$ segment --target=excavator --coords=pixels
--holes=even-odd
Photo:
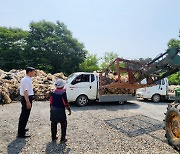
[[[139,78],[136,78],[136,81],[138,81],[144,78],[147,78],[149,82],[148,84],[150,84],[154,83],[159,80],[179,71],[180,71],[180,48],[172,48],[170,49],[169,49],[164,53],[158,56],[149,63],[147,64],[145,68],[140,69],[140,74]],[[165,116],[164,123],[165,121],[165,126],[164,128],[166,132],[165,136],[167,139],[169,144],[179,151],[180,151],[180,89],[177,89],[175,94],[176,98],[175,97],[175,102],[169,104],[167,108],[167,113],[166,111]],[[155,76],[153,79],[152,76]]]
[[[144,65],[141,64],[136,61],[126,60],[128,59],[116,58],[100,75],[100,88],[101,88],[112,89],[110,88],[118,89],[118,88],[127,90],[134,91],[139,88],[151,86],[155,85],[157,81],[169,76],[174,73],[180,71],[180,48],[169,48],[171,49],[167,49],[164,53],[159,55],[151,61],[148,64]],[[165,114],[165,120],[164,118],[165,126],[164,128],[166,132],[165,136],[167,139],[169,144],[179,151],[180,151],[180,89],[179,89],[177,90],[176,91],[176,97],[175,102],[169,104],[167,108],[167,112]],[[111,83],[107,84],[107,83],[103,84],[103,75],[105,75],[109,72],[112,67],[116,67],[116,74],[118,77],[116,82]],[[128,81],[124,82],[123,83],[121,78],[122,78],[124,74],[128,76]],[[141,81],[146,78],[147,83],[142,85]]]

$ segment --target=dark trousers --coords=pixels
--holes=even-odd
[[[25,130],[29,117],[31,110],[32,109],[27,109],[26,105],[26,101],[23,95],[21,98],[22,109],[21,107],[21,113],[19,119],[18,132],[18,136],[24,136],[25,134]],[[34,96],[29,96],[29,100],[31,104],[31,108],[32,106],[32,97]]]
[[[65,122],[59,122],[61,125],[61,141],[64,141],[66,136],[67,122],[67,120],[63,121]],[[58,122],[55,122],[51,121],[51,128],[52,140],[55,140],[56,139],[57,131],[57,126]]]

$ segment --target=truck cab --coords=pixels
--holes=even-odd
[[[87,104],[88,102],[88,100],[95,100],[97,99],[98,87],[98,77],[95,73],[81,72],[77,72],[72,74],[68,77],[68,78],[66,82],[66,86],[65,86],[67,94],[68,101],[71,102],[76,102],[78,106],[83,106]]]
[[[155,86],[142,88],[137,89],[136,94],[137,94],[137,98],[143,98],[145,100],[150,99],[154,102],[158,102],[162,100],[163,99],[167,99],[168,97],[168,80],[169,79],[166,78],[162,79],[156,82],[155,84],[156,84]],[[141,81],[143,82],[142,83],[146,84],[146,79],[145,79]]]

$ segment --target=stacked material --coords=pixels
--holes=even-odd
[[[6,72],[2,70],[0,70],[0,103],[12,103],[10,102],[15,101],[19,100],[19,88],[21,79],[26,75],[25,72],[25,70],[17,70],[13,69],[12,71]],[[55,88],[53,82],[59,78],[61,78],[65,80],[66,78],[63,73],[57,73],[53,75],[51,74],[46,74],[44,71],[40,70],[36,70],[36,76],[32,78],[33,82],[34,89],[35,95],[35,100],[48,100],[49,98],[50,92]]]
[[[100,95],[111,94],[134,94],[134,90],[130,89],[118,88],[100,88],[99,93]]]
[[[168,87],[168,91],[171,93],[174,93],[176,89],[180,88],[180,85],[171,85]]]
[[[114,83],[117,83],[118,81],[118,77],[117,73],[109,72],[105,72],[107,73],[103,73],[102,76],[102,86],[100,89],[99,92],[100,95],[111,94],[133,94],[134,92],[134,90],[122,88],[117,87],[115,88],[111,88],[107,86],[105,87],[103,87],[105,85],[110,85]],[[120,79],[120,83],[128,83],[128,76],[129,75],[125,74],[121,76]]]
[[[107,73],[103,73],[102,76],[102,85],[105,85],[117,82],[118,80],[118,76],[116,72],[109,72]],[[128,75],[126,74],[124,74],[120,76],[120,79],[122,83],[127,83],[128,81]]]
[[[25,75],[25,71],[21,70],[14,70],[14,69],[8,72],[5,72],[1,70],[0,71],[1,72],[0,75],[0,103],[11,103],[13,99],[15,101],[19,99],[19,83],[22,77],[23,78]]]

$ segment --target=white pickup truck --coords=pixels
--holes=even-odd
[[[111,102],[116,101],[120,103],[122,103],[128,100],[135,99],[137,98],[134,95],[130,94],[115,94],[99,95],[99,75],[95,73],[81,72],[77,72],[72,74],[67,78],[65,89],[66,87],[67,97],[69,102],[76,102],[78,106],[85,106],[91,100],[93,100],[101,102]]]
[[[175,93],[170,93],[168,90],[168,85],[169,87],[168,80],[169,79],[165,78],[159,81],[157,81],[155,86],[143,88],[137,89],[136,94],[138,99],[139,98],[143,98],[145,100],[151,99],[154,102],[158,102],[162,100],[174,100],[175,96]],[[144,81],[143,79],[142,83],[146,83],[145,79]]]

